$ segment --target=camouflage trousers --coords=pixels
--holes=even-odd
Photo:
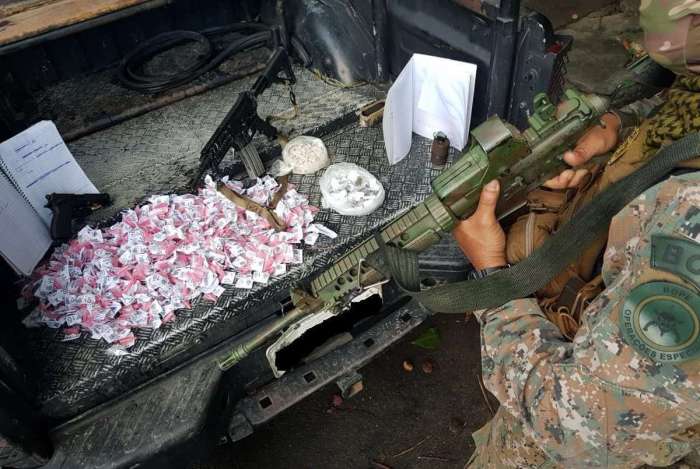
[[[502,407],[499,407],[494,417],[482,427],[471,435],[476,445],[475,451],[466,466],[473,469],[531,468],[544,469],[560,468],[561,466],[548,457],[535,441],[525,434],[522,423]],[[700,467],[700,441],[696,441],[695,449],[681,461],[692,467]]]
[[[550,461],[537,443],[525,434],[522,423],[502,407],[499,407],[493,419],[477,431],[472,434],[476,447],[475,451],[468,464],[469,468],[479,469],[504,468],[553,468],[557,466]]]

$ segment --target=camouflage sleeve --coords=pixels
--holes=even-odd
[[[583,410],[589,408],[588,404],[581,402],[589,398],[595,399],[595,389],[586,384],[586,374],[573,363],[573,344],[565,340],[556,326],[549,322],[534,299],[518,299],[499,308],[481,312],[482,371],[486,387],[494,394],[505,409],[521,422],[527,435],[535,440],[550,458],[560,461],[571,457],[579,452],[590,443],[590,439],[596,440],[601,436],[594,433],[600,424]]]

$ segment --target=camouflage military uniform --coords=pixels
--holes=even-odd
[[[608,288],[585,310],[583,324],[573,342],[566,341],[558,329],[547,320],[534,299],[515,300],[500,308],[481,312],[478,316],[482,326],[482,362],[485,385],[503,404],[493,421],[474,435],[478,446],[471,467],[636,467],[644,463],[661,466],[676,462],[699,444],[692,428],[700,424],[700,338],[683,349],[675,360],[658,345],[642,346],[638,338],[677,343],[700,331],[700,324],[693,324],[690,331],[668,319],[661,310],[640,320],[642,334],[625,336],[626,313],[645,301],[652,305],[674,288],[688,297],[691,310],[687,319],[700,321],[700,171],[670,179],[648,190],[617,215],[613,221],[602,273]],[[686,258],[692,258],[689,272],[687,263],[669,269],[652,266],[652,237],[666,234],[684,246]],[[650,291],[639,290],[642,285],[657,285]]]
[[[669,179],[645,192],[615,217],[610,230],[602,273],[606,289],[582,312],[580,327],[571,343],[548,319],[535,298],[515,300],[499,308],[480,312],[483,375],[486,386],[502,404],[493,420],[473,435],[477,446],[470,467],[637,467],[643,464],[667,466],[700,447],[700,171]],[[635,170],[663,146],[691,131],[700,131],[700,75],[700,27],[700,0],[642,0],[640,8],[646,46],[653,59],[680,75],[655,117],[646,120],[617,152],[610,165],[598,177],[580,200],[584,203],[608,185]]]

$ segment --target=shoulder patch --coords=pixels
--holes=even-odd
[[[667,282],[650,282],[638,286],[631,291],[624,303],[620,325],[624,339],[639,352],[657,362],[677,363],[700,357],[700,295],[689,289],[679,285]]]
[[[694,242],[690,240],[662,234],[654,234],[651,238],[651,267],[655,269],[665,271],[678,276],[688,281],[700,289],[700,243]]]

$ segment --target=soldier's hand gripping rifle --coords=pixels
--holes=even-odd
[[[218,364],[224,370],[233,366],[255,349],[299,319],[318,312],[328,310],[341,313],[350,300],[368,287],[387,280],[380,271],[372,267],[372,260],[378,255],[380,238],[382,243],[391,243],[401,248],[414,251],[423,251],[438,241],[443,233],[450,232],[458,220],[469,217],[476,208],[482,187],[493,179],[499,179],[502,189],[498,207],[498,216],[503,217],[522,207],[529,192],[567,167],[562,153],[574,146],[586,129],[597,122],[608,107],[608,99],[593,95],[586,95],[568,89],[558,110],[543,93],[535,99],[535,112],[529,119],[530,129],[520,132],[496,116],[492,117],[471,132],[471,147],[450,168],[445,170],[432,182],[433,194],[425,200],[386,226],[379,234],[356,247],[324,272],[312,280],[308,289],[292,291],[293,309],[282,317],[268,324],[237,345],[231,353]]]

